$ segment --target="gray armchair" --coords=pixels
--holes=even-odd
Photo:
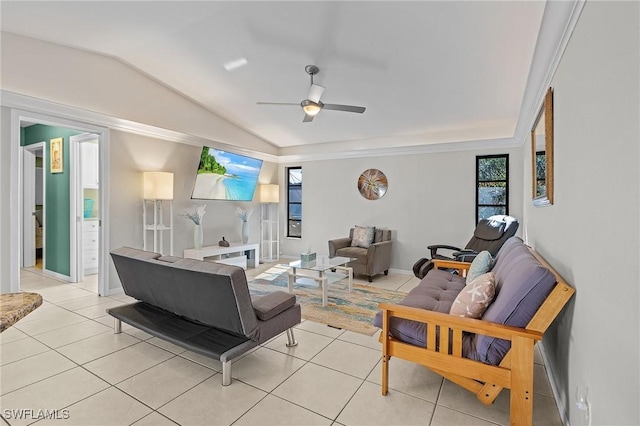
[[[341,238],[328,241],[329,247],[329,257],[342,256],[356,259],[348,264],[353,270],[354,274],[362,274],[367,275],[369,283],[373,281],[373,276],[382,273],[387,275],[390,265],[392,243],[390,230],[376,229],[373,242],[368,248],[356,247],[351,246],[354,230],[352,227],[348,238]]]

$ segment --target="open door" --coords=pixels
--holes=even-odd
[[[72,194],[71,201],[72,222],[71,227],[71,274],[72,282],[96,282],[96,287],[91,289],[97,292],[99,257],[100,250],[99,235],[100,219],[101,215],[100,206],[99,157],[99,147],[100,139],[97,134],[86,133],[70,137],[72,170],[71,183]]]
[[[44,246],[44,217],[43,213],[44,205],[44,182],[42,168],[42,160],[46,143],[40,142],[23,147],[23,171],[22,218],[22,240],[21,267],[36,267],[37,253],[39,253],[38,259],[43,266]]]

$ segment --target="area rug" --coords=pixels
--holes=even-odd
[[[373,326],[373,320],[378,310],[378,304],[382,302],[396,303],[402,300],[407,294],[365,285],[353,284],[351,293],[348,289],[348,284],[346,279],[330,284],[328,290],[328,303],[326,307],[322,307],[322,296],[321,291],[317,284],[311,280],[300,280],[305,282],[294,285],[294,293],[301,306],[303,318],[334,327],[372,336],[379,329]],[[277,290],[287,291],[288,276],[285,269],[273,268],[248,283],[251,295],[263,295]]]

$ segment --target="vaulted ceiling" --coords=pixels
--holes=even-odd
[[[542,1],[283,2],[208,1],[128,2],[49,2],[2,2],[2,30],[34,38],[115,57],[259,137],[281,148],[331,143],[360,144],[364,141],[381,141],[386,146],[508,138],[513,137],[521,109],[546,3]],[[304,67],[313,63],[321,69],[314,82],[325,87],[322,102],[366,106],[364,114],[324,110],[311,122],[304,123],[301,106],[257,105],[258,101],[298,103],[307,97],[310,81]],[[234,68],[235,60],[245,64]]]

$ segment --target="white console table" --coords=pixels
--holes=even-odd
[[[214,257],[220,257],[219,259],[211,259],[218,262],[240,266],[244,267],[246,270],[247,257],[245,256],[245,252],[253,252],[248,260],[250,265],[255,268],[257,268],[259,264],[260,254],[259,244],[230,243],[230,247],[212,246],[203,247],[199,250],[193,249],[186,249],[183,253],[183,257],[199,260],[205,260],[205,258]],[[226,254],[236,254],[239,256],[224,258],[221,257]]]

